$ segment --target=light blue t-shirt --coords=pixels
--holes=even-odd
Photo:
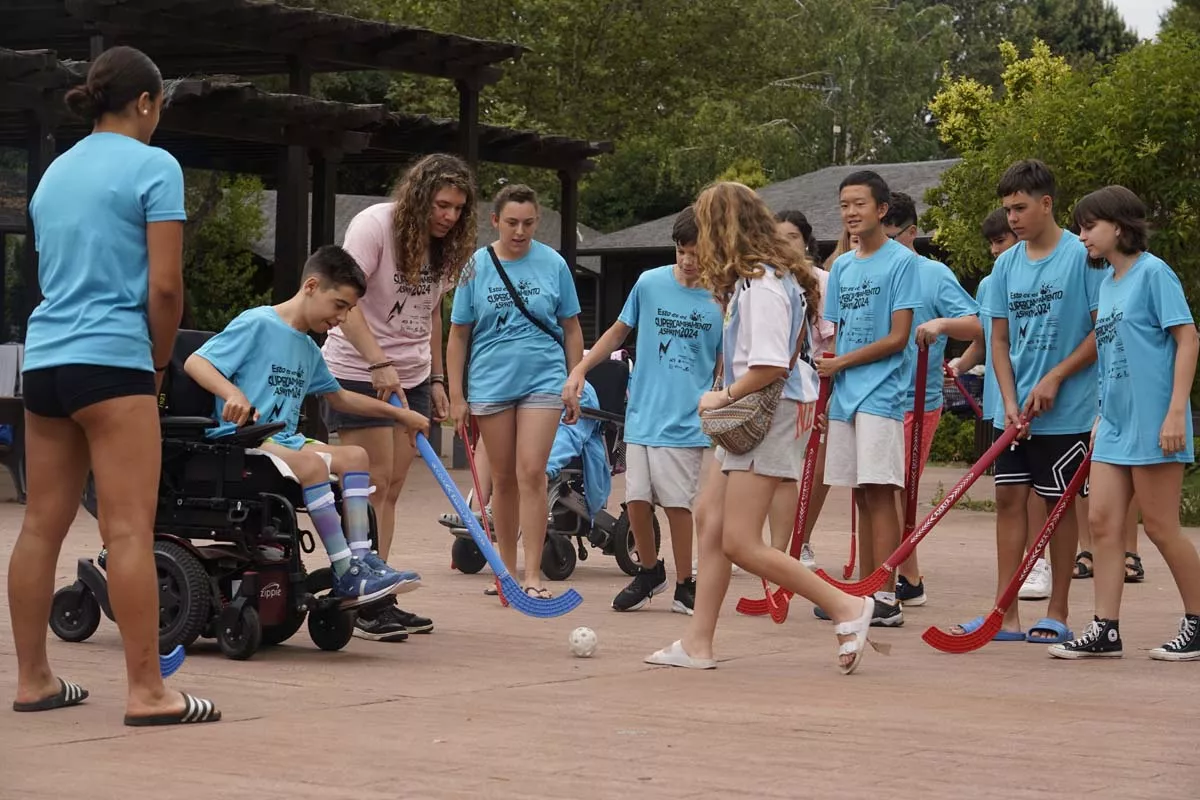
[[[1099,286],[1104,273],[1087,265],[1087,250],[1075,235],[1062,229],[1059,243],[1049,255],[1037,261],[1030,261],[1026,254],[1027,243],[1022,241],[999,256],[994,267],[987,300],[987,313],[993,318],[1007,318],[1009,328],[1010,356],[1016,381],[1017,403],[1022,407],[1035,386],[1049,371],[1067,358],[1093,330],[1091,312],[1096,310]],[[1052,409],[1037,416],[1029,427],[1033,434],[1077,434],[1090,432],[1097,411],[1096,368],[1093,364],[1068,377],[1061,384]],[[1004,420],[1002,398],[997,404],[996,425],[1002,427]]]
[[[1177,345],[1169,330],[1173,326],[1195,324],[1177,274],[1158,257],[1145,252],[1118,282],[1111,267],[1106,270],[1100,288],[1096,330],[1099,374],[1100,416],[1093,456],[1096,461],[1121,465],[1141,465],[1169,462],[1191,463],[1194,459],[1190,402],[1186,412],[1186,450],[1166,457],[1159,445],[1159,433],[1167,414],[1173,390]]]
[[[636,348],[638,356],[631,378],[624,436],[625,441],[643,446],[688,448],[709,446],[709,439],[702,431],[697,409],[700,396],[712,387],[717,356],[721,348],[722,312],[709,291],[700,287],[688,288],[679,283],[674,274],[674,265],[650,269],[639,276],[618,318],[621,323],[636,329]]]
[[[988,275],[981,280],[976,293],[976,300],[980,308],[980,315],[984,346],[984,373],[982,414],[985,421],[999,419],[1003,421],[1004,415],[1003,406],[992,363],[991,346],[991,322],[992,318],[985,310],[987,294],[992,275]]]
[[[837,324],[836,352],[841,356],[886,337],[891,332],[891,317],[894,311],[919,308],[922,302],[919,282],[915,273],[916,254],[890,238],[880,249],[867,258],[860,258],[855,251],[845,253],[835,261],[829,277],[824,317]],[[834,378],[828,419],[848,422],[859,412],[902,421],[905,413],[906,349],[885,358],[840,371]]]
[[[915,311],[909,341],[906,351],[906,381],[905,411],[911,411],[915,402],[915,381],[918,349],[916,341],[916,330],[919,325],[937,318],[957,318],[979,315],[978,303],[964,290],[951,270],[942,263],[918,255],[914,265],[923,303]],[[942,335],[928,349],[928,363],[924,405],[924,411],[929,412],[942,407],[944,400],[944,355],[949,337]]]
[[[44,298],[30,315],[26,337],[23,370],[29,370],[76,364],[101,365],[154,372],[148,319],[149,267],[147,223],[186,220],[183,175],[179,164],[168,152],[117,133],[91,133],[53,161],[45,172],[29,205],[39,257],[39,282]]]
[[[567,376],[564,350],[556,341],[529,321],[515,306],[485,247],[474,252],[472,276],[456,289],[451,317],[453,324],[473,325],[467,382],[468,401],[472,403],[510,402],[536,393],[560,395]],[[579,316],[580,307],[571,272],[563,258],[550,247],[534,240],[525,257],[516,261],[502,261],[507,275],[529,311],[562,339],[563,335],[559,320]]]
[[[259,414],[258,424],[285,422],[285,428],[270,438],[278,444],[296,450],[303,446],[306,438],[297,431],[303,400],[309,394],[327,394],[339,392],[340,385],[328,370],[319,348],[310,336],[287,324],[271,306],[261,306],[247,310],[232,320],[224,330],[207,341],[195,354],[209,362],[231,382],[241,390]],[[236,431],[235,423],[223,421],[217,427],[206,432],[209,437],[219,437]],[[215,416],[220,419],[225,403],[219,396],[215,404]]]

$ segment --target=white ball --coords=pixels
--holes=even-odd
[[[569,637],[569,644],[571,652],[576,656],[582,658],[592,657],[598,645],[598,639],[596,634],[591,628],[585,627],[579,627],[572,631]]]

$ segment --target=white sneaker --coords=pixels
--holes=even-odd
[[[1038,559],[1023,584],[1019,592],[1019,599],[1024,600],[1039,600],[1048,598],[1051,594],[1052,578],[1051,567],[1045,559]]]
[[[800,555],[800,561],[804,567],[811,571],[816,569],[817,565],[814,553],[809,543],[803,543]]]

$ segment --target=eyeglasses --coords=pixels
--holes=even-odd
[[[888,238],[894,240],[907,232],[910,228],[914,228],[916,224],[909,224],[900,229],[894,233],[890,234],[886,234]]]

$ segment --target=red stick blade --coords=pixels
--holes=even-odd
[[[875,571],[858,582],[852,583],[846,583],[836,580],[820,569],[816,570],[816,575],[835,587],[852,595],[863,597],[870,595],[877,591],[885,584],[890,573],[886,566],[882,566]]]
[[[851,533],[849,560],[843,567],[843,579],[848,580],[853,576],[856,564],[857,534]]]
[[[1002,626],[1003,615],[994,610],[988,617],[982,626],[969,634],[955,635],[932,626],[925,631],[922,636],[923,641],[938,650],[946,653],[961,654],[977,650],[991,642]]]
[[[764,616],[768,614],[770,610],[766,598],[750,598],[744,597],[738,600],[736,607],[736,611],[741,614],[751,616]]]
[[[773,622],[777,624],[782,624],[787,618],[789,609],[790,599],[786,593],[781,596],[768,593],[766,601],[770,609],[770,616]]]

